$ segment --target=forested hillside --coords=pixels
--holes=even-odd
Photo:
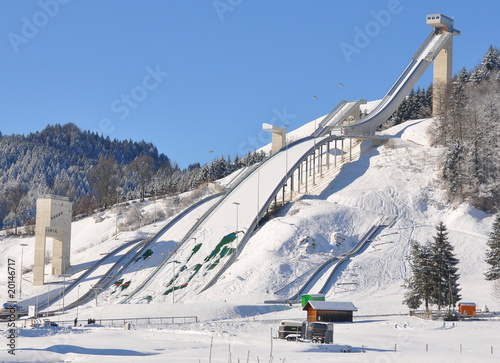
[[[498,48],[491,47],[480,64],[471,71],[464,69],[455,77],[452,84],[446,91],[445,106],[437,121],[435,130],[430,130],[436,143],[447,147],[447,153],[443,168],[443,178],[446,184],[450,199],[458,202],[467,201],[478,208],[490,212],[497,212],[500,208],[500,57]]]
[[[228,158],[214,159],[210,166],[195,163],[182,170],[165,155],[159,153],[154,145],[144,141],[138,142],[113,140],[88,131],[82,131],[75,124],[47,126],[43,131],[24,135],[0,136],[0,228],[15,227],[28,223],[33,223],[36,199],[45,194],[54,194],[69,197],[73,204],[73,214],[85,214],[99,208],[105,208],[121,201],[155,195],[173,194],[192,189],[209,179],[222,178],[238,168],[255,163],[266,157],[263,153],[249,154],[242,159],[235,157],[234,163]]]

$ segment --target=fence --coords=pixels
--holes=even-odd
[[[145,327],[162,325],[171,324],[178,324],[197,323],[198,321],[197,316],[182,316],[178,317],[157,317],[135,318],[104,319],[95,319],[95,324],[108,327],[123,327],[125,323],[130,323],[137,327]],[[58,321],[56,317],[52,317],[52,321],[57,323],[60,327],[69,326],[74,326],[74,320]],[[77,321],[77,326],[84,325],[88,325],[88,320],[83,319]]]
[[[449,318],[452,316],[458,319],[463,320],[500,320],[500,315],[496,312],[487,312],[477,308],[476,314],[471,316],[460,314],[456,311],[448,312],[448,310],[431,310],[428,312],[424,310],[410,310],[409,315],[424,319],[431,320],[441,320]]]

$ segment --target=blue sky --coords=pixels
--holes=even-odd
[[[183,1],[167,0],[126,1],[122,0],[1,0],[0,5],[0,130],[4,135],[29,133],[44,129],[48,124],[73,122],[82,129],[96,131],[112,138],[152,141],[160,151],[183,167],[195,162],[205,163],[212,157],[241,155],[267,143],[271,136],[261,130],[261,123],[288,124],[292,130],[314,118],[314,94],[317,98],[317,116],[327,114],[341,99],[341,87],[345,99],[381,99],[432,29],[425,24],[425,14],[442,13],[455,18],[455,27],[463,33],[454,40],[454,72],[476,66],[491,44],[498,46],[500,1],[479,1],[473,3],[454,1],[400,0],[314,1],[214,0]],[[432,66],[417,84],[426,88],[432,81]]]

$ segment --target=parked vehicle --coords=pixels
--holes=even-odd
[[[326,333],[328,329],[328,325],[325,323],[316,322],[312,322],[307,325],[307,327],[305,337],[307,340],[311,340],[314,343],[325,343],[325,339]]]
[[[291,321],[281,321],[280,324],[278,332],[278,338],[281,339],[285,339],[289,340],[289,341],[298,339],[301,335],[302,325],[302,323],[295,322]]]

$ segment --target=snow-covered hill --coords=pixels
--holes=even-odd
[[[294,293],[303,280],[301,276],[330,257],[346,253],[369,228],[389,216],[396,216],[394,223],[380,231],[362,252],[343,265],[326,294],[327,300],[352,301],[358,309],[354,325],[341,325],[336,332],[336,342],[354,345],[359,353],[364,340],[372,349],[368,354],[349,356],[350,361],[372,361],[378,359],[394,359],[401,361],[425,360],[424,343],[437,342],[444,346],[461,344],[456,339],[468,340],[468,326],[482,334],[489,331],[488,342],[484,342],[485,353],[470,354],[466,361],[499,357],[489,354],[489,345],[498,340],[499,322],[460,324],[460,329],[442,323],[426,322],[411,317],[366,318],[362,317],[406,313],[408,309],[401,304],[403,296],[402,281],[410,273],[406,259],[411,239],[424,243],[433,238],[435,226],[442,220],[447,226],[450,240],[460,261],[459,267],[462,301],[474,301],[480,308],[486,305],[493,311],[500,311],[500,305],[491,298],[491,283],[484,280],[484,251],[494,217],[466,205],[449,205],[438,178],[444,149],[431,147],[427,141],[426,130],[434,119],[408,121],[384,132],[387,142],[373,148],[369,142],[362,142],[359,159],[343,165],[333,178],[318,181],[320,188],[283,208],[279,213],[260,227],[241,252],[238,259],[211,288],[200,294],[172,304],[168,299],[161,303],[94,306],[93,301],[80,308],[80,316],[85,318],[197,315],[200,323],[190,325],[163,327],[162,331],[140,330],[123,335],[113,331],[74,330],[56,335],[52,338],[22,338],[21,354],[32,357],[33,352],[42,352],[46,362],[63,358],[46,347],[56,344],[66,358],[76,361],[84,358],[99,361],[99,349],[105,350],[103,338],[108,340],[108,348],[116,361],[124,359],[126,354],[119,352],[120,340],[134,351],[151,354],[147,360],[189,362],[208,357],[209,338],[214,337],[218,361],[226,361],[227,344],[231,344],[235,356],[244,359],[247,350],[255,350],[260,357],[269,356],[269,328],[277,329],[277,322],[282,319],[302,320],[306,315],[299,309],[276,305],[264,305],[263,301],[287,297]],[[73,278],[99,259],[98,255],[109,251],[120,244],[159,230],[169,219],[134,231],[121,233],[115,240],[115,210],[73,223],[72,268]],[[292,345],[278,341],[274,355],[289,362],[303,362],[314,351],[313,361],[329,361],[331,348],[318,348],[308,345]],[[0,244],[2,255],[19,257],[22,243],[29,244],[24,249],[24,266],[32,265],[34,238],[1,237]],[[61,279],[48,277],[53,284],[35,288],[23,280],[23,296],[32,303],[54,289]],[[394,344],[403,342],[407,353],[391,356]],[[5,274],[0,278],[0,297],[5,301],[6,283]],[[448,348],[442,348],[432,359],[449,359]],[[67,312],[65,320],[71,320],[76,316],[74,310]],[[83,331],[90,332],[80,343],[75,343]],[[479,349],[480,342],[476,339],[471,352]],[[0,263],[0,270],[6,271],[5,257]],[[150,211],[155,206],[151,203],[143,207]],[[99,304],[109,301],[101,296]],[[82,345],[90,349],[85,355]],[[29,271],[24,277],[30,281]]]
[[[195,300],[241,297],[258,300],[277,298],[271,293],[289,283],[315,264],[323,261],[333,254],[341,255],[373,225],[385,216],[396,216],[395,224],[381,231],[362,253],[344,265],[327,294],[327,300],[352,300],[365,313],[396,313],[407,310],[401,304],[403,292],[401,285],[409,270],[406,258],[411,238],[422,243],[432,240],[437,224],[442,220],[448,228],[450,240],[460,261],[459,270],[463,301],[474,301],[479,305],[500,308],[490,297],[491,283],[484,280],[483,272],[488,268],[484,261],[484,251],[493,220],[492,216],[465,205],[450,206],[438,179],[443,150],[428,145],[426,131],[433,119],[406,122],[386,131],[387,142],[375,148],[368,142],[363,143],[361,157],[357,161],[344,164],[336,177],[317,195],[309,195],[285,208],[278,216],[265,224],[250,241],[236,263],[232,265],[215,286]],[[337,247],[334,242],[334,234],[346,236],[347,240]]]

